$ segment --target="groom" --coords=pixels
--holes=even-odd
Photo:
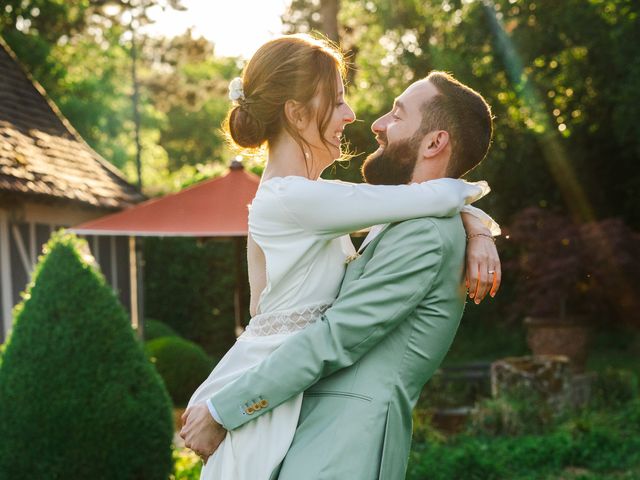
[[[185,424],[181,432],[188,446],[206,457],[216,449],[226,432],[252,420],[305,390],[300,418],[293,442],[280,468],[270,478],[279,480],[368,479],[398,480],[405,477],[412,432],[412,410],[423,387],[440,364],[452,342],[462,315],[466,296],[463,279],[466,234],[459,215],[447,218],[421,218],[375,228],[370,234],[359,257],[349,264],[337,300],[319,321],[293,336],[260,364],[226,386],[205,404],[195,405],[184,414]],[[489,107],[480,95],[443,72],[432,72],[424,79],[413,83],[396,99],[392,111],[375,121],[372,128],[381,147],[364,162],[363,173],[368,183],[401,184],[445,177],[459,177],[477,165],[486,155],[492,135],[492,119]],[[486,272],[480,272],[484,290],[493,281],[493,294],[499,282],[499,266],[488,264]],[[493,247],[487,230],[478,232],[478,239]]]

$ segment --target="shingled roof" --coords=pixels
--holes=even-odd
[[[44,90],[26,71],[6,43],[0,37],[0,193],[9,193],[49,199],[53,198],[100,208],[121,209],[145,199],[135,187],[129,183],[116,168],[88,146],[49,98]]]

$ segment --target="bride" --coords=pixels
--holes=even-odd
[[[307,35],[291,35],[272,40],[259,48],[245,68],[242,79],[235,79],[230,86],[230,98],[235,102],[227,118],[228,133],[237,146],[245,148],[267,147],[267,164],[249,214],[248,263],[251,294],[251,320],[245,331],[190,399],[185,419],[191,407],[204,402],[226,384],[260,362],[293,334],[319,319],[336,298],[349,257],[356,253],[347,233],[376,225],[425,216],[451,216],[462,210],[466,231],[483,229],[490,235],[487,226],[495,225],[485,213],[465,205],[485,195],[489,189],[484,182],[473,184],[450,178],[400,186],[355,184],[322,180],[319,175],[340,156],[341,135],[345,126],[355,120],[355,114],[344,99],[345,64],[342,55],[327,42]],[[293,439],[303,395],[298,396],[228,434],[218,449],[203,465],[201,480],[266,480],[283,459]],[[493,244],[480,234],[469,240],[467,256],[472,259],[479,252],[493,254]],[[484,281],[479,287],[471,286],[478,303],[490,288]],[[266,400],[257,398],[245,411],[263,407]]]

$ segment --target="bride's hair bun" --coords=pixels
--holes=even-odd
[[[319,132],[324,135],[334,108],[334,104],[337,94],[336,74],[340,74],[344,79],[345,69],[344,58],[337,48],[324,39],[316,38],[306,34],[299,34],[280,37],[267,42],[258,49],[246,66],[241,76],[230,83],[230,99],[235,103],[228,113],[224,126],[225,132],[237,146],[248,149],[256,149],[275,140],[284,129],[301,145],[306,142],[286,117],[285,108],[286,101],[292,100],[302,105],[311,114],[315,114]],[[321,99],[318,106],[311,106],[311,101],[318,92]]]
[[[263,143],[267,141],[265,124],[255,117],[246,106],[237,105],[230,111],[228,125],[229,132],[234,142],[239,146],[245,148],[259,148]]]

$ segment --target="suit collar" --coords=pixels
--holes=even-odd
[[[388,224],[384,224],[378,225],[372,227],[369,233],[360,246],[357,253],[362,253],[367,246],[375,239],[379,237],[382,232],[390,225]]]

